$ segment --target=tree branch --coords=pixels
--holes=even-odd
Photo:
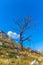
[[[21,30],[22,26],[22,19],[20,18],[17,23],[17,24]]]
[[[29,36],[23,40],[22,39],[23,42],[30,39],[31,35]]]
[[[23,29],[26,28],[31,21],[31,17],[26,18],[24,20],[24,24]]]

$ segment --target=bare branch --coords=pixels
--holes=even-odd
[[[31,21],[31,17],[26,18],[24,20],[24,24],[23,29],[26,28]]]
[[[33,25],[28,26],[25,28],[21,30],[22,34],[26,31],[26,30],[34,28],[32,27],[35,26],[35,23],[31,24]]]
[[[31,26],[29,26],[21,30],[22,35],[26,30],[27,30],[32,28],[32,24]]]
[[[29,36],[23,40],[23,42],[30,39],[31,35]]]
[[[29,29],[33,28],[30,26],[28,27],[23,29],[22,32],[23,33],[28,29]]]
[[[18,30],[19,32],[19,29],[15,27],[16,28],[12,27],[11,26],[12,30]]]
[[[27,18],[25,18],[24,21],[24,25],[20,27],[23,27],[20,32],[23,34],[26,30],[31,28],[32,27],[27,25],[31,22],[31,18],[29,17]]]
[[[21,30],[22,25],[21,21],[22,23],[22,19],[20,17],[18,21],[18,22],[14,20],[14,19],[13,17],[14,24],[20,28]],[[12,29],[17,30],[15,28]],[[17,27],[17,29],[18,29],[18,28]]]
[[[22,19],[20,18],[17,23],[17,24],[21,30],[22,26]]]

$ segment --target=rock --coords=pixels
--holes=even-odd
[[[30,65],[35,65],[33,64],[37,65],[41,65],[40,64],[38,61],[34,60],[35,61],[32,61]]]
[[[19,56],[15,56],[18,58],[19,58]]]

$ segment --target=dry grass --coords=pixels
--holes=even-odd
[[[40,65],[43,65],[43,57],[40,54],[32,53],[27,51],[22,51],[22,52],[19,51],[18,53],[17,51],[11,49],[5,48],[4,47],[0,47],[0,65],[30,65],[31,62],[34,60],[37,60],[40,63]],[[19,56],[17,59],[15,56]],[[9,53],[11,54],[9,55]],[[3,52],[4,51],[4,52]],[[13,54],[14,53],[14,54]],[[9,56],[10,56],[10,57]],[[12,57],[13,56],[13,57]]]
[[[26,58],[20,58],[22,57],[16,58],[12,58],[8,59],[0,58],[0,65],[30,65],[30,64],[33,60],[37,60],[40,64],[41,65],[43,65],[43,57],[30,57],[30,56]]]

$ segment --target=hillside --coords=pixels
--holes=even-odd
[[[19,48],[20,50],[20,45],[15,42],[10,38],[9,38],[7,34],[2,31],[0,31],[0,45],[5,45],[6,47],[15,48]]]
[[[34,62],[34,60],[38,62],[39,62],[40,65],[43,65],[43,52],[39,51],[32,50],[27,48],[24,48],[24,51],[21,51],[20,47],[21,46],[12,40],[13,39],[8,38],[8,36],[4,33],[1,31],[0,34],[0,65],[30,65],[33,60]],[[35,64],[34,63],[34,65],[35,65]]]
[[[30,65],[31,62],[35,60],[39,62],[41,64],[39,65],[43,65],[43,56],[38,52],[37,54],[34,50],[34,52],[26,51],[28,50],[22,51],[18,51],[15,49],[6,48],[5,46],[0,46],[0,63],[2,63],[2,65],[8,65],[6,64],[11,65]]]

